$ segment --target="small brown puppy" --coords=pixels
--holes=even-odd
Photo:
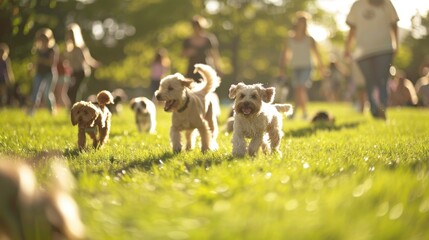
[[[155,105],[152,101],[145,97],[137,97],[130,100],[131,109],[134,111],[135,115],[135,121],[139,132],[148,132],[152,134],[155,133],[156,127],[156,109]]]
[[[335,122],[335,117],[331,116],[328,112],[324,111],[318,111],[313,117],[311,121],[314,124],[334,124]]]
[[[33,170],[27,165],[23,163],[17,163],[15,160],[9,161],[0,160],[0,167],[0,239],[44,239],[48,240],[61,239],[84,239],[84,226],[80,218],[78,207],[70,192],[73,181],[72,175],[64,165],[53,165],[54,176],[52,177],[49,185],[42,190],[37,185]]]
[[[82,101],[78,102],[74,104],[71,110],[71,121],[73,125],[78,125],[78,146],[80,150],[84,150],[86,143],[86,132],[92,138],[93,142],[93,148],[99,148],[105,144],[109,137],[111,122],[111,115],[112,115],[106,106],[106,104],[113,104],[113,97],[111,93],[105,90],[103,90],[97,94],[97,103]],[[97,132],[99,136],[97,138]]]
[[[234,106],[233,135],[232,139],[233,149],[232,154],[236,157],[243,157],[247,151],[250,156],[255,156],[261,144],[264,152],[268,153],[272,150],[281,155],[279,148],[280,142],[283,135],[282,126],[282,117],[281,112],[288,114],[293,113],[292,105],[288,104],[272,104],[275,94],[275,87],[264,88],[261,84],[246,85],[242,83],[230,86],[229,93],[229,97],[234,100]],[[245,138],[251,138],[248,148]]]
[[[197,129],[201,138],[201,149],[203,153],[209,150],[214,150],[218,148],[216,140],[218,133],[218,126],[216,112],[216,96],[214,93],[215,89],[220,85],[220,79],[213,68],[204,64],[195,64],[195,72],[199,72],[203,77],[203,82],[192,87],[193,80],[187,79],[180,73],[167,76],[161,80],[159,89],[154,93],[158,101],[165,101],[164,111],[172,112],[172,125],[170,129],[170,138],[174,152],[180,152],[182,149],[180,132],[185,131],[187,143],[186,144],[186,149],[189,150],[193,148],[195,144],[195,137],[194,130]]]

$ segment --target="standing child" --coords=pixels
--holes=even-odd
[[[34,114],[36,108],[40,103],[43,95],[44,99],[47,100],[49,109],[52,114],[55,114],[55,106],[56,108],[55,97],[53,92],[57,78],[57,69],[56,69],[58,58],[58,50],[52,30],[48,28],[44,28],[39,30],[36,34],[35,42],[33,50],[35,55],[35,75],[33,83],[32,92],[32,102],[28,113],[30,116]]]
[[[91,76],[91,67],[96,68],[101,64],[91,56],[90,52],[83,39],[80,26],[76,23],[72,23],[67,26],[66,37],[66,51],[65,56],[70,66],[72,71],[71,76],[70,87],[69,85],[68,95],[72,104],[82,99],[81,93],[85,90],[85,86],[83,83],[85,78]]]
[[[304,12],[297,12],[293,31],[290,34],[286,39],[284,49],[281,55],[279,67],[279,74],[282,79],[285,74],[285,69],[286,65],[290,65],[292,72],[291,80],[295,99],[295,110],[301,109],[303,114],[303,120],[308,117],[307,109],[308,95],[307,91],[311,87],[312,83],[311,77],[313,68],[312,54],[314,55],[317,61],[318,66],[322,76],[324,76],[324,69],[319,51],[316,42],[313,37],[308,34],[307,27],[310,17],[309,13]]]
[[[14,80],[14,77],[13,72],[11,66],[11,62],[9,58],[9,46],[4,43],[0,43],[0,107],[2,107],[6,105],[8,98],[8,94],[10,89],[13,84]]]
[[[70,83],[71,70],[67,62],[64,57],[64,54],[60,53],[58,63],[57,62],[58,80],[54,93],[55,94],[58,106],[61,106],[67,108],[65,109],[70,109],[71,106],[69,97],[68,96],[69,83]]]

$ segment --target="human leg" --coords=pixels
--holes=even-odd
[[[377,82],[376,83],[379,90],[379,99],[382,106],[379,106],[382,108],[383,112],[387,106],[388,98],[388,93],[387,86],[388,80],[390,76],[389,69],[392,63],[393,58],[393,54],[386,54],[375,57],[374,62],[376,72],[375,73]]]
[[[83,71],[77,71],[79,72],[74,72],[71,77],[70,86],[69,84],[68,94],[71,104],[75,103],[77,100],[77,95],[81,84],[85,76]]]
[[[0,83],[0,107],[2,107],[6,105],[8,96],[7,93],[7,87],[6,83]]]
[[[303,68],[293,69],[293,83],[295,91],[295,99],[297,108],[301,108],[303,112],[303,118],[307,118],[307,109],[308,95],[307,91],[309,87],[310,88],[312,84],[311,80],[311,76],[312,68],[311,67],[307,67]]]
[[[358,61],[359,69],[360,67],[363,76],[365,80],[365,87],[367,95],[368,100],[370,104],[370,109],[371,113],[374,117],[378,115],[377,114],[378,105],[373,93],[376,88],[375,84],[376,82],[375,70],[373,69],[375,68],[373,58],[368,58]]]
[[[36,107],[40,104],[41,99],[43,92],[44,87],[46,83],[44,83],[44,77],[42,74],[36,73],[35,77],[34,77],[32,89],[31,98],[31,105],[28,111],[29,116],[30,115],[33,115]]]
[[[54,91],[56,83],[56,77],[52,74],[47,74],[46,77],[46,85],[44,91],[44,97],[47,102],[48,107],[51,113],[55,114],[56,104],[56,99],[54,93]]]

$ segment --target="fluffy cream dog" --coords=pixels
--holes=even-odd
[[[154,93],[158,101],[165,101],[164,111],[172,112],[172,125],[170,129],[170,138],[174,152],[180,152],[182,149],[180,132],[185,130],[186,140],[186,149],[189,150],[193,148],[195,144],[195,137],[194,130],[197,129],[201,137],[201,149],[203,153],[209,150],[213,150],[218,148],[217,142],[218,128],[216,113],[214,103],[216,100],[213,92],[220,84],[220,79],[217,75],[214,69],[207,65],[201,64],[195,64],[195,71],[200,73],[204,79],[202,83],[192,86],[193,80],[187,79],[180,73],[167,76],[161,80],[159,89]]]
[[[144,132],[155,133],[156,127],[156,109],[155,105],[152,101],[145,97],[137,97],[130,100],[131,109],[134,111],[136,124],[139,131],[140,132]]]
[[[73,125],[78,125],[78,146],[80,150],[84,149],[86,144],[86,132],[92,138],[93,142],[93,148],[99,148],[105,144],[109,137],[111,122],[111,115],[112,115],[106,106],[106,104],[113,104],[113,96],[109,91],[103,90],[97,94],[97,103],[82,101],[78,102],[74,104],[71,110],[71,121]]]
[[[74,180],[71,174],[63,164],[56,163],[52,168],[54,175],[50,180],[49,185],[45,186],[43,190],[38,186],[33,170],[27,164],[19,163],[15,160],[7,160],[2,159],[0,162],[0,239],[85,239],[84,226],[80,218],[79,209],[70,192]]]
[[[242,83],[230,86],[229,93],[229,97],[234,100],[234,116],[232,144],[233,144],[233,156],[238,157],[243,157],[246,152],[246,148],[250,156],[255,156],[261,144],[264,152],[268,153],[272,150],[280,154],[279,145],[283,135],[282,128],[282,116],[280,111],[290,115],[293,111],[291,104],[271,104],[275,95],[275,87],[264,88],[261,84],[246,85]],[[251,139],[247,149],[246,137]]]

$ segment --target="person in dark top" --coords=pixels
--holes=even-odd
[[[12,84],[13,85],[14,81],[14,77],[9,56],[9,49],[8,45],[4,43],[0,43],[0,107],[2,107],[6,105],[9,95]]]
[[[32,116],[40,103],[43,95],[45,100],[47,100],[49,109],[52,114],[55,114],[55,105],[56,107],[54,92],[55,84],[57,80],[57,69],[56,69],[58,58],[58,50],[52,30],[47,28],[44,28],[39,30],[36,34],[35,42],[33,50],[35,55],[35,75],[32,88],[32,93],[31,98],[32,102],[29,110],[28,115]]]
[[[207,28],[207,23],[206,19],[200,16],[194,16],[191,22],[193,29],[193,35],[183,41],[183,48],[182,55],[188,58],[188,65],[185,77],[191,78],[198,82],[200,81],[201,77],[198,73],[194,73],[194,65],[197,63],[201,63],[209,65],[213,67],[217,71],[218,75],[221,75],[221,64],[219,52],[218,47],[218,41],[215,35],[204,30]]]

